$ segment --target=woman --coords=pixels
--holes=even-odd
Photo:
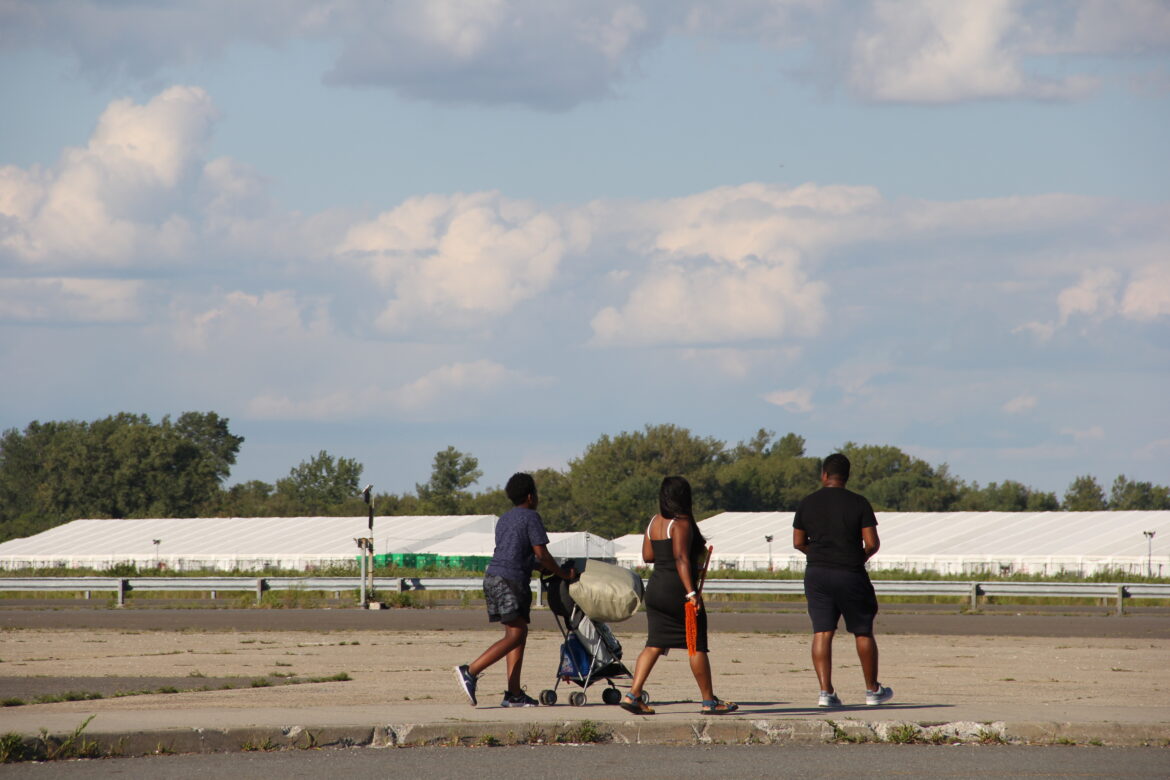
[[[647,645],[638,657],[630,691],[622,699],[621,706],[629,712],[646,715],[655,713],[641,698],[644,684],[656,661],[670,649],[686,648],[685,611],[688,602],[698,609],[696,654],[689,658],[691,669],[699,688],[702,700],[701,714],[727,714],[739,708],[736,704],[720,700],[714,695],[708,654],[706,613],[697,590],[699,573],[705,552],[705,541],[693,518],[691,487],[683,477],[668,477],[663,480],[659,494],[659,513],[652,518],[644,536],[642,554],[644,561],[654,566],[644,597],[648,623]]]

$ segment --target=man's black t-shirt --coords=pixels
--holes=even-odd
[[[864,571],[865,556],[862,544],[861,528],[877,526],[875,514],[867,499],[844,488],[824,487],[802,500],[794,516],[793,528],[805,530],[808,538],[807,565],[856,571]]]

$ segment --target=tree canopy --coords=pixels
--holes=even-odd
[[[255,480],[224,487],[244,439],[229,432],[228,420],[210,412],[189,412],[153,423],[146,415],[122,413],[91,422],[31,422],[24,431],[8,430],[0,437],[0,539],[29,535],[77,518],[232,516],[363,515],[367,509],[358,493],[364,468],[358,461],[322,450],[304,460],[273,483]],[[598,437],[563,469],[534,469],[542,514],[550,531],[585,530],[610,537],[640,530],[657,508],[657,490],[664,475],[683,475],[692,483],[696,516],[702,518],[720,511],[792,511],[803,497],[819,487],[820,459],[807,455],[805,439],[794,432],[779,437],[765,428],[733,446],[670,423]],[[846,443],[839,449],[852,460],[850,488],[868,497],[878,511],[1066,511],[1170,509],[1170,488],[1117,476],[1108,494],[1091,474],[1075,477],[1061,499],[1010,479],[981,486],[954,477],[945,464],[934,466],[893,446]],[[500,486],[473,489],[483,475],[476,457],[448,445],[434,455],[430,478],[409,493],[378,493],[373,500],[378,514],[500,514],[511,505]]]

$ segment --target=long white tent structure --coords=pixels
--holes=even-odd
[[[896,569],[977,576],[1019,572],[1041,574],[1068,572],[1085,575],[1106,570],[1170,577],[1170,511],[1131,511],[1127,512],[1043,512],[877,513],[882,549],[870,562],[870,569]],[[59,567],[105,569],[119,564],[185,570],[257,571],[272,568],[302,570],[356,561],[358,550],[355,539],[369,535],[366,517],[298,517],[290,518],[188,518],[72,521],[34,536],[0,543],[0,569]],[[791,548],[792,513],[727,513],[700,521],[700,527],[714,548],[713,567],[746,570],[803,569],[805,557]],[[374,518],[374,553],[380,555],[411,553],[450,556],[488,556],[493,551],[495,515],[467,516],[385,516]],[[641,565],[641,534],[628,535],[612,541],[584,532],[550,534],[550,552],[557,557],[610,558],[630,567]]]
[[[356,561],[360,553],[355,540],[369,535],[367,517],[297,517],[289,518],[187,518],[177,519],[77,520],[29,537],[0,543],[0,568],[13,569],[56,567],[106,569],[121,563],[143,568],[160,567],[176,571],[194,570],[255,571],[270,568],[304,570]],[[496,515],[469,515],[465,516],[383,516],[374,518],[374,554],[410,553],[457,557],[493,555]],[[549,551],[556,558],[584,557],[614,560],[614,542],[587,532],[550,533]]]
[[[1134,574],[1170,575],[1170,511],[1106,511],[1098,512],[1021,512],[877,513],[881,549],[868,564],[870,568],[976,575],[1016,573],[1049,574],[1064,572],[1088,575],[1098,571],[1119,570]],[[699,527],[714,549],[711,568],[731,568],[743,570],[804,569],[804,556],[792,548],[792,512],[756,513],[725,512],[699,522]],[[641,534],[633,534],[614,540],[618,563],[628,566],[641,566]]]
[[[359,552],[355,539],[369,536],[368,517],[215,518],[87,519],[72,521],[30,537],[0,543],[0,568],[85,567],[104,569],[122,563],[147,568],[160,564],[175,571],[202,569],[251,571],[275,568],[304,570],[357,560]],[[496,515],[467,515],[463,516],[382,516],[374,518],[374,554],[421,552],[462,533],[493,533]]]

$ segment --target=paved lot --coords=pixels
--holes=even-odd
[[[192,688],[226,678],[280,682],[348,674],[350,681],[145,695],[0,708],[0,733],[68,733],[93,714],[87,733],[134,751],[236,749],[253,738],[274,745],[305,743],[410,744],[469,741],[555,732],[589,719],[618,741],[668,743],[825,740],[834,734],[829,718],[846,732],[881,739],[900,723],[997,734],[1017,740],[1170,744],[1170,616],[1078,617],[1020,615],[885,615],[881,622],[882,679],[898,692],[893,706],[860,708],[861,678],[849,636],[838,637],[836,683],[848,707],[828,713],[814,707],[817,688],[808,657],[809,640],[803,615],[714,614],[712,653],[718,694],[741,703],[742,711],[729,719],[701,719],[684,652],[671,655],[657,667],[647,687],[660,714],[639,720],[600,701],[601,685],[589,688],[589,705],[510,710],[497,707],[503,684],[502,666],[490,669],[481,684],[481,708],[471,709],[453,683],[452,666],[469,660],[496,638],[476,610],[312,611],[258,610],[95,610],[47,612],[0,612],[0,698],[35,695],[38,684],[48,688],[66,677],[83,691],[140,679],[190,680]],[[523,676],[530,693],[554,685],[560,639],[546,613],[537,616]],[[643,623],[633,620],[613,626],[631,662],[644,641]]]
[[[536,777],[557,780],[588,780],[594,778],[637,778],[641,780],[686,780],[704,778],[792,778],[873,777],[970,779],[1036,777],[1080,777],[1166,778],[1167,751],[1154,748],[1107,748],[991,746],[831,745],[685,746],[566,745],[546,748],[512,747],[449,749],[288,751],[284,752],[173,756],[0,767],[0,777],[102,780],[106,778],[147,777],[157,780],[268,778],[317,780],[322,777],[367,778],[469,778]]]

